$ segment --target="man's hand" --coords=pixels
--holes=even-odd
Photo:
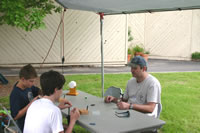
[[[123,102],[118,102],[117,105],[119,109],[124,110],[129,109],[130,105],[129,103]]]
[[[62,98],[59,99],[59,103],[58,107],[61,109],[63,109],[68,108],[72,106],[71,102],[66,99]]]
[[[106,103],[110,103],[110,102],[114,101],[115,97],[111,96],[106,96],[104,100]]]

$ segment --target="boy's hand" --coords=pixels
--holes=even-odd
[[[72,111],[71,109],[70,116],[70,121],[76,121],[80,116],[80,114],[79,109],[75,108],[74,107]]]
[[[68,108],[72,106],[71,102],[64,98],[60,98],[59,101],[59,105],[57,106],[61,109],[63,109]]]

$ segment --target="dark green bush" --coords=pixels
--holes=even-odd
[[[200,59],[200,52],[195,52],[193,53],[192,54],[192,59]]]
[[[143,48],[138,45],[137,44],[134,48],[133,46],[133,51],[134,53],[139,52],[144,52],[144,48]]]

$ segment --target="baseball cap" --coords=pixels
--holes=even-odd
[[[128,64],[128,66],[133,67],[137,67],[135,66],[140,65],[142,67],[146,66],[147,68],[147,63],[145,59],[141,56],[135,56],[135,57],[131,59],[131,60]]]

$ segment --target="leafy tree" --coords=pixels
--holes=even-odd
[[[55,5],[54,2],[55,1],[49,0],[0,0],[0,25],[5,24],[22,28],[27,31],[32,31],[32,29],[37,29],[41,27],[45,27],[45,23],[43,21],[45,16],[52,13],[52,11],[57,12],[61,12],[61,7]]]

